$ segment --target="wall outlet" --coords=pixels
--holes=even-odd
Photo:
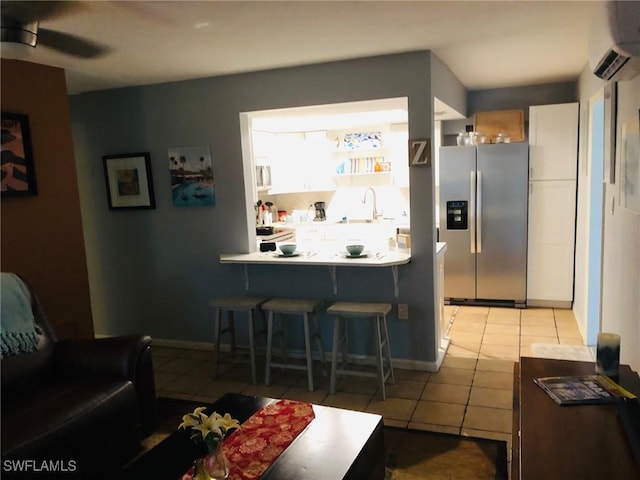
[[[408,304],[398,304],[398,319],[403,320],[408,320],[409,318],[409,311]]]

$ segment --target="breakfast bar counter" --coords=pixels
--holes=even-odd
[[[342,266],[381,267],[406,264],[411,260],[410,250],[390,250],[352,257],[341,253],[331,252],[304,251],[291,255],[286,255],[275,252],[257,252],[245,254],[220,254],[220,263],[261,264],[319,265],[324,266]]]
[[[328,267],[333,283],[333,293],[337,295],[337,281],[336,268],[345,266],[354,267],[390,267],[392,271],[394,284],[394,295],[398,298],[398,266],[409,263],[411,259],[410,250],[393,250],[374,252],[352,257],[342,252],[330,251],[303,251],[292,255],[286,255],[275,252],[256,252],[245,254],[220,254],[220,263],[235,263],[244,265],[245,283],[245,289],[249,290],[249,282],[248,265],[291,265],[324,266]]]
[[[374,252],[367,252],[359,256],[349,256],[343,251],[327,248],[328,249],[308,250],[302,249],[292,255],[285,255],[278,252],[256,252],[244,254],[220,254],[220,263],[233,264],[240,264],[244,265],[245,289],[249,291],[249,280],[248,265],[291,265],[324,266],[329,268],[333,284],[333,292],[337,295],[337,280],[336,271],[337,267],[388,267],[392,270],[394,285],[394,296],[398,298],[398,266],[408,264],[411,260],[411,250],[403,249],[382,250]],[[436,254],[441,256],[446,250],[446,243],[438,242],[436,248]]]

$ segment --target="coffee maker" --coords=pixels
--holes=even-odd
[[[316,202],[314,203],[315,211],[315,216],[313,220],[316,221],[326,221],[325,202]]]

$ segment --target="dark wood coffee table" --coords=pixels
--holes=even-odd
[[[363,479],[382,480],[384,476],[384,445],[382,416],[318,405],[313,405],[315,417],[309,425],[277,459],[262,476],[261,480],[318,480]],[[178,430],[143,456],[127,467],[120,478],[144,479],[179,479],[189,468],[200,454],[195,444],[189,440],[187,432]],[[262,407],[278,399],[247,396],[238,394],[227,394],[210,406],[213,410],[230,414],[242,423]]]
[[[640,465],[634,461],[632,450],[618,416],[616,406],[612,404],[596,405],[558,406],[533,382],[534,378],[552,376],[586,375],[595,373],[595,363],[522,357],[516,365],[514,376],[514,386],[512,458],[512,476],[513,480],[568,479],[596,479],[623,480],[640,478]],[[640,377],[626,365],[621,365],[618,383],[636,395],[640,396]]]

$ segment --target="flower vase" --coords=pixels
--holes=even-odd
[[[229,472],[228,464],[220,443],[214,450],[205,457],[196,459],[195,464],[195,468],[193,476],[193,480],[223,480],[228,478]]]

